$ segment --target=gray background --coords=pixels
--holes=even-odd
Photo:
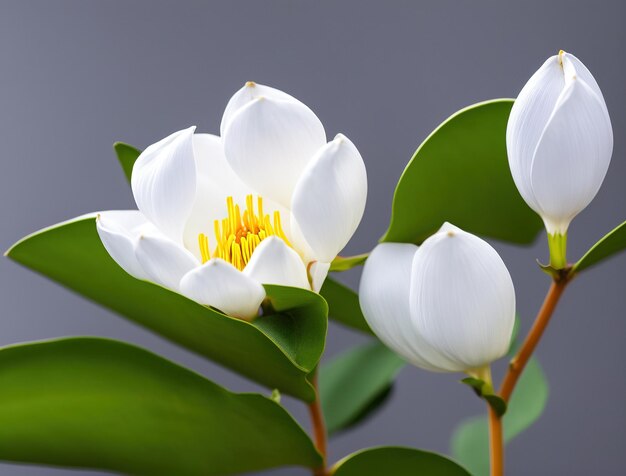
[[[545,59],[562,48],[577,54],[593,72],[602,87],[613,120],[615,149],[609,173],[595,201],[576,219],[570,233],[570,258],[579,257],[597,238],[626,218],[625,161],[626,96],[624,90],[626,66],[624,1],[502,1],[312,2],[278,1],[248,2],[46,1],[0,1],[0,137],[2,166],[0,176],[0,245],[4,250],[20,237],[42,227],[93,210],[134,207],[133,200],[110,147],[118,139],[143,147],[172,132],[196,123],[200,131],[217,132],[225,101],[248,79],[292,92],[316,111],[330,136],[342,131],[357,144],[367,164],[370,190],[365,218],[346,252],[369,251],[386,228],[394,186],[412,152],[428,133],[455,110],[483,99],[514,96]],[[511,444],[507,453],[510,475],[626,475],[626,378],[624,371],[626,324],[625,320],[624,255],[576,279],[569,289],[538,352],[552,385],[545,417]],[[233,390],[257,389],[254,385],[159,338],[5,260],[0,261],[0,344],[69,335],[103,335],[140,344],[200,371]],[[331,462],[361,447],[383,444],[401,444],[447,452],[450,432],[459,420],[484,408],[452,375],[434,375],[408,367],[402,372],[390,404],[366,424],[331,442]],[[524,330],[528,328],[549,284],[534,262],[547,256],[543,236],[532,248],[518,248],[496,243],[514,278]],[[364,340],[362,336],[332,325],[328,342],[328,356]],[[60,475],[72,472],[0,464],[1,475]],[[297,402],[287,400],[287,407],[308,426],[305,409]],[[341,277],[352,286],[358,282],[358,272]],[[286,469],[267,474],[308,474],[302,470]]]

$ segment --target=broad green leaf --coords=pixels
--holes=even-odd
[[[135,162],[141,153],[140,150],[128,144],[121,142],[116,142],[113,147],[118,159],[121,166],[128,181],[130,182],[131,178],[132,170]]]
[[[419,244],[447,221],[471,233],[520,244],[531,243],[543,227],[541,220],[525,203],[518,192],[511,175],[508,164],[505,139],[506,127],[513,99],[497,99],[476,104],[457,112],[441,124],[419,147],[400,178],[394,194],[390,227],[380,241],[393,242],[413,242]]]
[[[355,267],[363,264],[367,259],[370,253],[364,253],[359,255],[343,257],[338,255],[332,262],[330,268],[330,272],[337,272],[346,271]]]
[[[346,326],[368,333],[373,334],[366,321],[361,310],[358,295],[346,286],[329,277],[328,277],[321,288],[320,293],[328,303],[329,311],[329,317],[338,322]]]
[[[12,247],[7,253],[10,258],[115,311],[127,318],[183,346],[230,368],[269,387],[308,401],[314,400],[314,391],[307,378],[318,362],[324,347],[327,323],[327,305],[319,295],[302,289],[274,286],[266,286],[268,295],[277,314],[261,317],[250,323],[224,315],[159,286],[138,280],[125,273],[109,256],[100,241],[93,216],[59,224],[28,236]]]
[[[378,447],[360,451],[349,456],[337,463],[331,472],[331,476],[414,476],[418,475],[431,476],[470,476],[469,472],[454,462],[441,455],[426,451],[403,447]]]
[[[71,338],[5,347],[0,352],[0,459],[19,462],[102,469],[138,475],[163,475],[200,476],[233,474],[286,465],[317,466],[321,459],[305,432],[280,405],[258,394],[238,394],[232,393],[199,375],[147,351],[118,341],[96,338]]]
[[[344,430],[354,425],[366,417],[382,403],[389,394],[396,376],[404,366],[405,362],[379,342],[374,342],[348,350],[321,367],[320,374],[320,396],[328,430],[331,434],[340,430]]]
[[[504,442],[508,442],[531,425],[541,416],[548,399],[548,384],[544,374],[536,359],[532,358],[527,365],[520,379],[508,405],[508,409],[503,418],[504,434]],[[462,422],[455,431],[452,438],[452,454],[455,459],[469,469],[474,476],[489,476],[489,458],[488,425],[486,416],[477,416]]]
[[[573,267],[572,272],[579,272],[592,266],[626,249],[626,221],[621,224],[606,235],[594,245],[591,248]]]

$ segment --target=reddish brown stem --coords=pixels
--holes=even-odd
[[[491,476],[504,476],[504,451],[503,444],[502,421],[500,417],[490,405],[488,405],[489,421],[490,454],[490,460]]]
[[[564,269],[556,276],[552,283],[530,331],[517,354],[512,360],[500,388],[499,396],[508,402],[520,376],[538,344],[546,328],[564,290],[572,277],[568,269]],[[504,476],[504,451],[502,418],[489,406],[490,458],[491,476]]]
[[[315,400],[309,404],[309,409],[316,448],[323,458],[322,465],[314,470],[314,476],[329,476],[329,473],[326,467],[327,461],[327,433],[319,395],[317,371],[315,371],[312,378],[312,383],[315,390]]]
[[[510,363],[508,371],[501,385],[499,394],[504,400],[508,402],[518,380],[542,336],[547,326],[557,304],[570,279],[566,273],[553,281],[540,310],[529,333],[517,354]]]

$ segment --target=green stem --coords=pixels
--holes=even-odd
[[[562,234],[560,233],[555,233],[553,234],[548,234],[548,240],[550,256],[550,266],[558,271],[567,267],[566,248],[567,250],[567,233]]]

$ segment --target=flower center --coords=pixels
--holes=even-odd
[[[279,236],[288,246],[292,246],[287,239],[281,225],[281,219],[279,211],[274,211],[272,221],[269,214],[264,214],[262,197],[257,197],[257,208],[255,212],[253,195],[246,195],[246,207],[242,215],[239,205],[235,204],[232,195],[226,198],[228,214],[227,218],[214,221],[214,229],[217,245],[212,255],[210,253],[208,237],[202,233],[197,236],[203,264],[211,258],[220,258],[230,263],[238,269],[242,271],[250,259],[255,248],[266,238],[272,236]]]

